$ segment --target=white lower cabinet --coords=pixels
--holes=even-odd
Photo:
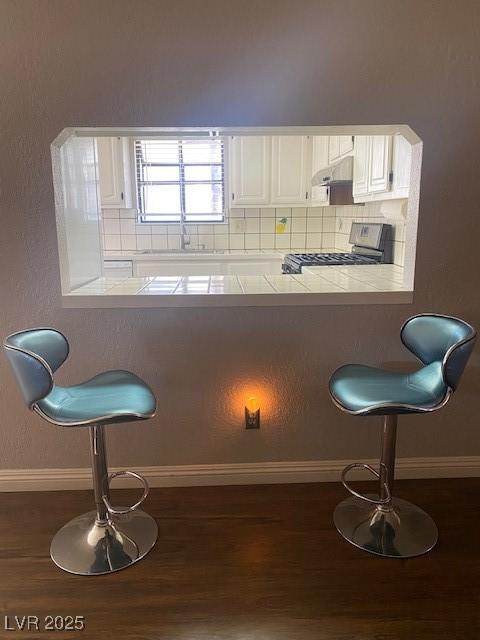
[[[103,276],[111,278],[125,278],[132,277],[133,273],[133,268],[131,260],[112,260],[104,259],[103,266]]]
[[[134,261],[134,276],[140,277],[167,276],[174,277],[190,276],[221,275],[256,275],[260,273],[272,275],[281,275],[283,257],[259,254],[251,255],[246,259],[237,259],[232,255],[227,255],[220,257],[213,255],[199,259],[183,256],[181,260],[172,260],[168,259],[160,260]]]

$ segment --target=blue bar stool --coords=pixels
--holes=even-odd
[[[367,464],[354,463],[347,466],[342,473],[342,483],[352,495],[337,506],[334,513],[334,523],[341,535],[355,546],[377,555],[399,558],[413,557],[427,552],[435,546],[438,538],[437,527],[430,516],[414,504],[392,496],[394,476],[397,415],[402,414],[431,412],[444,407],[457,386],[475,344],[476,332],[469,324],[457,318],[433,314],[421,314],[408,319],[401,329],[400,336],[403,344],[425,365],[413,373],[403,374],[359,364],[345,365],[336,370],[331,377],[329,387],[332,400],[342,410],[355,416],[376,415],[383,416],[382,449],[379,471]],[[378,494],[362,495],[351,488],[347,481],[347,473],[354,468],[366,469],[380,481]]]
[[[151,418],[155,414],[156,400],[148,386],[133,373],[121,370],[103,372],[79,385],[64,387],[55,385],[53,375],[69,356],[69,344],[64,335],[55,329],[40,328],[18,332],[6,338],[4,348],[27,406],[48,422],[65,427],[89,427],[90,436],[95,510],[76,517],[61,528],[52,540],[50,552],[53,560],[59,567],[74,574],[87,575],[107,574],[127,567],[144,557],[154,547],[158,534],[157,524],[151,516],[138,509],[149,493],[146,479],[131,471],[122,471],[108,475],[104,431],[104,425]],[[110,502],[109,485],[111,479],[118,476],[133,476],[143,484],[143,495],[134,505],[127,507],[114,507]]]

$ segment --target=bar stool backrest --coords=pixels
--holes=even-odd
[[[69,345],[65,336],[57,330],[49,328],[39,328],[17,332],[7,337],[4,342],[4,348],[8,359],[12,367],[24,400],[30,409],[37,402],[48,395],[54,386],[53,373],[61,366],[68,356],[69,350]]]
[[[404,324],[400,333],[403,344],[426,365],[436,361],[441,362],[444,381],[452,390],[456,389],[472,351],[476,340],[476,333],[472,326],[460,319],[453,317],[434,314],[421,314],[408,319]]]

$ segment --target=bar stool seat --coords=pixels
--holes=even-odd
[[[359,364],[351,364],[342,366],[332,374],[329,385],[332,398],[342,409],[353,414],[385,415],[407,413],[418,413],[427,411],[437,407],[441,403],[448,393],[448,388],[443,379],[442,372],[442,363],[438,361],[426,366],[415,372],[405,374]]]
[[[149,418],[154,415],[156,404],[155,398],[149,387],[135,374],[125,370],[114,370],[101,373],[80,384],[68,387],[54,386],[50,394],[37,402],[36,407],[37,412],[42,414],[45,419],[64,426],[88,426],[93,422],[98,425],[103,424],[127,422]]]

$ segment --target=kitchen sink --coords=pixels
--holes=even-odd
[[[168,254],[183,255],[187,256],[197,254],[225,254],[224,250],[207,249],[203,249],[179,250],[174,249],[170,250],[162,250],[149,249],[140,251],[141,254],[152,255],[163,255]]]

